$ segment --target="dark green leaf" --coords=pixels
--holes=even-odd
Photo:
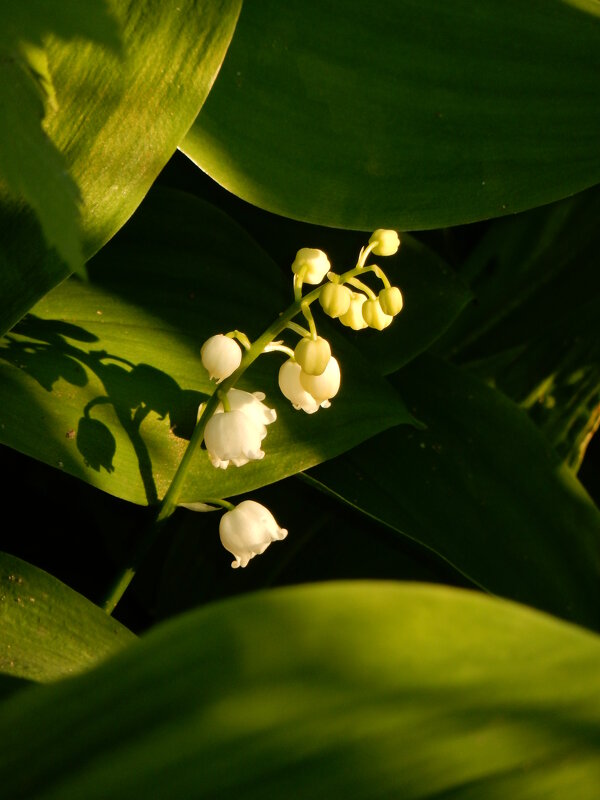
[[[460,276],[471,288],[477,301],[465,311],[440,343],[439,349],[463,361],[471,361],[491,356],[531,340],[600,293],[600,274],[597,268],[597,255],[600,244],[598,221],[600,214],[600,190],[593,189],[553,205],[494,222],[460,269]]]
[[[238,328],[257,337],[292,300],[291,277],[287,286],[278,269],[246,233],[221,212],[184,193],[164,191],[151,195],[120,236],[103,249],[90,266],[91,285],[72,278],[46,296],[3,342],[0,351],[0,439],[8,445],[66,471],[113,494],[138,503],[154,503],[166,492],[193,429],[199,404],[215,389],[200,361],[200,346],[210,335]],[[278,419],[264,443],[265,458],[241,468],[214,469],[205,451],[198,452],[180,500],[189,502],[237,494],[290,475],[338,454],[391,425],[412,420],[398,396],[335,330],[327,334],[341,363],[344,382],[332,408],[310,415],[294,410],[277,389],[277,372],[284,357],[278,353],[262,357],[243,380],[241,388],[267,392],[267,404],[277,409]]]
[[[596,636],[515,605],[452,589],[383,583],[350,583],[262,593],[213,606],[165,624],[106,664],[73,679],[24,691],[0,707],[0,736],[11,744],[0,753],[0,783],[12,800],[124,800],[133,797],[178,800],[201,797],[238,800],[344,798],[351,800],[503,799],[596,800],[600,773],[600,642]]]
[[[70,174],[82,194],[83,257],[89,258],[118,230],[131,215],[195,118],[210,88],[232,36],[241,0],[222,0],[216,2],[184,0],[176,5],[141,0],[113,1],[109,5],[122,33],[124,57],[119,57],[94,44],[77,41],[66,44],[53,38],[47,41],[48,64],[55,88],[57,108],[45,120],[46,132],[66,162]],[[14,196],[0,194],[0,290],[3,300],[0,329],[6,331],[44,294],[68,275],[68,267],[54,250],[49,250],[34,215]],[[53,204],[53,195],[49,189],[43,203]],[[70,18],[65,8],[64,20]]]
[[[552,201],[600,181],[600,91],[600,15],[595,0],[535,0],[480,0],[371,2],[366,13],[364,3],[297,0],[282,2],[245,3],[232,46],[208,102],[181,147],[194,161],[230,191],[259,206],[287,216],[333,226],[365,230],[384,226],[399,229],[434,228],[502,215]]]
[[[570,471],[561,465],[545,438],[513,403],[466,372],[434,360],[423,358],[397,373],[393,382],[400,387],[411,411],[429,427],[425,431],[397,428],[375,437],[349,453],[310,472],[311,477],[340,498],[441,555],[466,576],[489,591],[524,602],[592,627],[600,627],[600,513]]]
[[[478,300],[456,322],[438,346],[463,362],[487,382],[499,388],[524,407],[546,434],[561,456],[573,469],[578,469],[591,435],[597,426],[600,412],[600,353],[598,341],[598,320],[600,316],[600,273],[598,269],[600,191],[594,189],[550,207],[528,212],[513,219],[494,222],[460,272],[470,282]]]
[[[76,673],[88,668],[135,641],[134,635],[88,600],[45,572],[19,559],[0,552],[0,672],[4,675],[44,682]]]
[[[598,335],[598,321],[600,317],[600,297],[596,297],[524,345],[473,365],[472,369],[481,377],[521,404],[544,433],[563,461],[576,472],[580,467],[588,444],[600,421],[600,341]]]

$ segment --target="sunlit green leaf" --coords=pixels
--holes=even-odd
[[[338,227],[415,229],[439,227],[507,214],[562,197],[600,181],[600,158],[597,145],[600,134],[600,17],[596,0],[550,0],[525,4],[519,0],[480,0],[371,2],[366,10],[363,3],[296,0],[282,2],[245,3],[228,57],[208,101],[183,144],[182,150],[227,189],[251,202],[276,213]]]
[[[54,35],[62,39],[84,38],[118,51],[119,38],[115,21],[107,12],[107,7],[103,0],[94,0],[83,5],[75,0],[62,1],[31,0],[26,3],[4,3],[0,8],[0,132],[0,196],[10,194],[15,202],[26,201],[35,212],[40,223],[48,246],[55,247],[70,269],[81,270],[83,263],[78,203],[80,198],[76,183],[67,172],[66,161],[42,129],[42,119],[45,113],[45,104],[56,112],[58,104],[43,43],[45,36]]]
[[[287,283],[276,266],[246,233],[222,213],[184,193],[164,191],[151,195],[124,231],[91,262],[91,285],[72,278],[45,297],[3,341],[0,351],[0,441],[66,471],[113,494],[138,503],[155,503],[167,489],[193,429],[199,404],[215,389],[200,361],[200,346],[211,335],[239,328],[254,338],[293,300],[291,277]],[[277,388],[277,373],[285,355],[264,355],[242,380],[242,389],[267,392],[267,404],[277,409],[278,418],[262,445],[267,457],[242,468],[214,469],[205,451],[198,452],[181,498],[182,503],[233,495],[279,479],[330,458],[391,425],[412,420],[397,394],[333,328],[327,335],[342,366],[342,387],[332,407],[311,415],[293,409]]]
[[[54,84],[57,108],[46,115],[45,130],[64,160],[82,196],[83,255],[87,259],[105,243],[131,215],[195,118],[210,88],[232,36],[241,0],[198,3],[184,0],[176,5],[145,0],[111,0],[109,7],[122,32],[123,52],[122,58],[97,45],[80,40],[64,43],[53,37],[46,42],[50,75]],[[56,252],[48,249],[35,216],[16,197],[2,193],[0,200],[0,291],[3,301],[0,329],[6,331],[47,291],[64,279],[70,270]],[[53,195],[49,191],[43,202],[52,207]],[[44,151],[33,145],[39,158]],[[17,87],[5,87],[5,91],[15,92]]]
[[[412,412],[428,426],[426,430],[395,428],[372,439],[347,454],[309,473],[315,480],[347,502],[436,552],[475,582],[491,592],[524,602],[592,627],[600,628],[600,513],[570,471],[561,465],[550,445],[522,411],[503,396],[464,371],[431,359],[422,359],[397,373],[394,379]]]
[[[262,593],[209,607],[167,623],[109,662],[83,675],[53,685],[26,690],[0,707],[0,735],[12,744],[0,753],[0,781],[6,795],[23,800],[117,800],[134,797],[239,799],[340,797],[369,800],[379,798],[489,800],[532,798],[596,800],[600,773],[600,640],[594,635],[518,606],[453,589],[383,583],[347,583]]]
[[[88,600],[45,572],[19,559],[5,553],[0,553],[0,671],[2,675],[44,682],[76,673],[88,668],[135,641],[134,635]],[[13,687],[5,683],[6,690]]]

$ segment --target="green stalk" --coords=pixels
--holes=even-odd
[[[220,401],[219,394],[226,394],[237,382],[268,345],[285,329],[290,321],[302,310],[302,306],[308,306],[318,298],[323,286],[319,286],[307,295],[294,301],[251,345],[244,353],[239,367],[217,387],[206,403],[187,447],[171,483],[159,507],[156,518],[141,541],[129,564],[117,577],[101,607],[110,615],[113,611],[133,579],[140,565],[163,529],[166,522],[176,509],[181,492],[192,460],[203,440],[206,424],[215,411]]]

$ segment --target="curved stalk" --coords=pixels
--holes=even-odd
[[[202,442],[206,425],[216,409],[221,399],[219,395],[225,395],[237,382],[254,361],[263,353],[265,349],[287,326],[294,317],[318,298],[322,285],[308,294],[295,300],[250,346],[244,353],[239,367],[227,378],[218,385],[206,403],[190,440],[169,487],[160,504],[155,520],[142,539],[128,566],[119,574],[101,606],[108,614],[112,613],[134,577],[141,563],[163,529],[166,522],[175,510],[192,460]]]

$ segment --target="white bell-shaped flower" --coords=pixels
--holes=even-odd
[[[227,392],[227,398],[231,411],[242,411],[259,430],[261,440],[265,438],[267,434],[266,426],[276,421],[277,415],[275,409],[270,408],[262,402],[265,398],[265,394],[261,392],[250,393],[242,390],[232,389]],[[222,402],[217,408],[215,413],[224,413]]]
[[[201,359],[204,366],[208,372],[211,379],[215,379],[219,383],[232,374],[240,365],[242,357],[242,351],[240,345],[233,339],[222,334],[218,334],[209,338],[203,345],[201,349]]]
[[[216,413],[209,419],[204,432],[204,439],[210,460],[214,467],[226,469],[230,462],[235,466],[242,466],[253,460],[261,460],[265,455],[260,446],[262,438],[260,428],[242,410],[233,410],[228,412]]]
[[[220,520],[219,530],[221,543],[236,559],[231,563],[232,568],[245,567],[255,555],[262,554],[273,541],[279,541],[286,538],[288,531],[279,527],[271,512],[263,505],[251,500],[247,500],[242,502],[233,509],[225,513]]]
[[[326,254],[322,250],[311,248],[302,248],[297,253],[294,261],[292,265],[292,271],[298,275],[304,268],[304,273],[303,282],[315,285],[320,283],[325,277],[330,270],[331,266]]]
[[[278,379],[280,388],[285,397],[290,401],[296,410],[302,410],[309,414],[313,414],[319,409],[320,405],[310,393],[305,390],[300,382],[300,376],[302,369],[298,363],[290,359],[281,366]],[[323,404],[325,407],[330,404]]]
[[[301,386],[311,395],[319,405],[326,407],[325,403],[329,404],[329,400],[336,395],[340,387],[341,379],[341,374],[338,361],[332,355],[323,373],[317,376],[310,375],[301,370],[299,377]]]

